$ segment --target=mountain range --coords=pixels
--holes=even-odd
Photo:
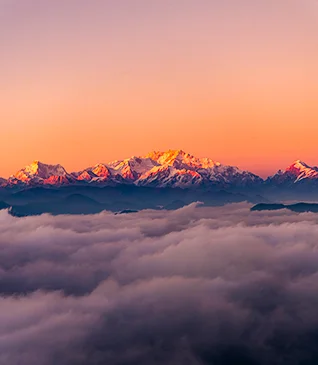
[[[101,163],[77,172],[68,173],[61,164],[51,165],[36,161],[18,171],[7,179],[0,178],[0,186],[4,188],[21,188],[41,186],[56,187],[73,185],[116,186],[123,184],[160,188],[168,187],[173,188],[196,188],[200,187],[211,188],[234,189],[269,187],[287,187],[306,184],[315,185],[318,181],[318,167],[312,167],[299,160],[296,161],[284,170],[280,170],[274,175],[269,177],[265,180],[251,172],[242,170],[237,167],[225,165],[208,158],[199,158],[180,150],[169,150],[165,152],[152,152],[145,156],[138,157],[134,156],[127,159],[113,161],[109,163]]]
[[[225,165],[208,158],[198,158],[181,150],[170,150],[165,152],[152,152],[145,156],[137,157],[105,163],[101,163],[77,172],[67,172],[63,166],[46,164],[36,161],[18,171],[7,179],[0,179],[0,210],[6,209],[13,215],[21,217],[46,213],[55,214],[92,214],[107,211],[127,213],[145,209],[176,209],[195,202],[201,202],[209,206],[221,205],[237,202],[248,202],[262,208],[273,207],[287,207],[282,202],[288,203],[295,201],[318,202],[318,169],[298,160],[285,169],[279,171],[265,180],[251,172],[242,170],[237,167]]]

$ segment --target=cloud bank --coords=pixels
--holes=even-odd
[[[193,204],[176,211],[145,211],[134,214],[116,215],[106,212],[90,216],[53,216],[46,215],[18,219],[11,216],[5,211],[0,211],[0,364],[11,365],[25,364],[42,365],[78,365],[127,364],[131,365],[176,364],[202,365],[209,364],[290,364],[318,364],[318,215],[311,213],[298,214],[287,211],[265,212],[250,212],[247,204],[237,204],[216,208],[199,207]]]

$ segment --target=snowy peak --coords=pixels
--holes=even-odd
[[[200,168],[204,169],[209,168],[220,165],[220,163],[212,160],[208,158],[197,158],[192,155],[181,150],[169,150],[165,152],[160,152],[156,151],[149,153],[146,157],[150,158],[158,163],[158,164],[172,166],[178,168],[185,168],[194,170]]]
[[[62,184],[73,179],[60,164],[55,165],[45,164],[37,160],[36,160],[19,171],[9,178],[9,183],[18,184],[16,183],[33,184],[31,183],[38,184],[36,183],[42,184],[57,185]]]
[[[274,175],[268,179],[269,182],[273,182],[277,184],[290,183],[295,183],[299,182],[303,180],[318,180],[318,167],[312,167],[300,160],[296,160],[294,163],[287,167],[284,171],[280,170]]]
[[[96,165],[91,169],[91,172],[98,177],[103,178],[108,178],[110,176],[110,172],[108,168],[105,164],[100,163]]]
[[[86,170],[82,172],[77,175],[76,177],[78,181],[84,181],[88,182],[92,180],[95,177],[97,177],[93,175],[95,174],[89,173],[91,172]]]
[[[38,176],[39,178],[46,179],[50,178],[52,176],[64,176],[67,174],[64,168],[60,165],[59,164],[55,165],[51,165],[42,163],[39,161],[34,161],[34,162],[24,168],[20,170],[15,174],[13,176],[23,181],[29,179],[33,177]]]
[[[286,173],[287,172],[291,173],[297,176],[295,182],[299,181],[303,179],[317,179],[318,177],[318,168],[316,167],[311,167],[305,163],[299,160],[296,160],[293,164],[286,169]]]
[[[311,167],[304,162],[300,160],[296,160],[290,167],[301,168],[299,169],[304,168],[306,168]]]
[[[139,178],[143,174],[152,169],[153,167],[158,166],[158,163],[152,159],[148,157],[142,158],[144,157],[138,157],[134,156],[130,158],[118,161],[118,160],[112,162],[108,165],[111,168],[114,175],[118,174],[124,178],[124,179],[133,181]]]
[[[109,169],[105,164],[99,163],[94,166],[88,168],[83,171],[77,172],[78,173],[73,173],[73,175],[78,181],[85,182],[100,182],[105,181],[109,178],[111,174]]]

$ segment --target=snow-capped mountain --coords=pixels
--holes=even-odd
[[[178,169],[194,170],[199,169],[205,169],[222,165],[218,162],[216,162],[208,158],[197,158],[192,155],[181,150],[169,150],[165,152],[161,152],[155,151],[150,153],[145,157],[150,159],[156,161],[158,165],[165,165],[174,167]]]
[[[263,181],[261,178],[249,172],[240,170],[236,167],[223,165],[208,158],[198,158],[181,150],[170,150],[166,152],[153,152],[147,155],[146,157],[156,161],[158,165],[141,175],[136,182],[137,185],[149,185],[163,187],[167,186],[176,187],[188,187],[200,185],[217,185],[221,187],[234,186],[247,186],[260,183]]]
[[[92,183],[99,183],[110,184],[119,183],[134,184],[140,186],[165,187],[177,187],[186,188],[194,186],[211,184],[223,187],[234,185],[241,186],[246,186],[257,183],[261,183],[262,179],[255,175],[249,172],[240,170],[236,167],[226,166],[207,158],[198,158],[181,150],[171,150],[164,152],[152,152],[145,156],[138,157],[134,156],[128,159],[114,161],[107,164],[99,164],[95,166],[73,174],[77,180]]]
[[[61,193],[71,191],[75,193],[85,192],[88,185],[96,188],[89,190],[91,194],[104,194],[107,190],[113,194],[119,194],[113,203],[115,207],[118,199],[123,199],[128,205],[125,193],[132,192],[132,199],[139,199],[137,191],[152,202],[151,194],[160,196],[167,194],[176,197],[177,205],[182,201],[192,201],[189,197],[195,197],[209,203],[217,202],[244,201],[263,202],[274,200],[297,200],[301,199],[311,201],[318,199],[318,167],[312,167],[299,160],[265,180],[250,172],[242,170],[237,167],[225,165],[208,158],[199,158],[180,150],[169,150],[165,152],[152,152],[144,156],[127,158],[106,163],[100,163],[76,172],[68,173],[63,166],[46,164],[36,161],[20,170],[7,180],[0,178],[1,195],[5,196],[11,192],[22,191],[30,187],[46,187],[45,192],[53,187]],[[143,187],[166,188],[158,194],[153,190]],[[172,195],[169,188],[182,188]],[[68,185],[67,189],[56,189]],[[178,200],[180,194],[184,197]],[[40,195],[43,189],[39,189]],[[106,189],[95,189],[101,187]]]
[[[260,177],[248,171],[243,171],[237,167],[225,165],[208,158],[199,158],[180,150],[170,150],[163,152],[155,151],[143,156],[113,161],[108,163],[100,163],[78,172],[68,173],[61,164],[51,165],[36,161],[18,171],[7,180],[0,178],[0,186],[26,186],[49,185],[57,186],[75,184],[105,185],[132,184],[139,186],[164,187],[177,187],[186,188],[202,186],[207,187],[211,186],[221,188],[240,188],[261,186],[264,182]],[[307,182],[318,184],[318,167],[312,167],[301,161],[297,160],[284,170],[280,170],[266,180],[266,186],[291,186]]]
[[[92,167],[90,167],[82,171],[71,174],[79,181],[85,181],[91,183],[102,183],[107,184],[130,183],[132,184],[136,182],[141,175],[159,164],[149,158],[132,157],[128,159],[120,160],[113,161],[107,164],[100,163]]]
[[[15,185],[19,184],[30,185],[60,185],[72,183],[75,181],[74,177],[70,174],[68,174],[64,168],[60,164],[54,165],[45,164],[39,161],[34,161],[34,162],[20,170],[9,178],[7,182],[8,185]]]
[[[152,152],[145,156],[136,157],[136,156],[126,159],[113,161],[109,163],[101,163],[77,172],[69,173],[60,165],[50,165],[35,161],[29,165],[20,170],[9,178],[4,184],[11,185],[56,185],[79,184],[109,185],[120,184],[133,184],[139,186],[166,187],[177,187],[186,188],[198,186],[206,186],[213,185],[221,188],[233,186],[242,187],[255,185],[264,182],[261,178],[247,171],[243,171],[236,167],[223,165],[208,158],[199,158],[192,155],[181,150],[169,150],[165,152]]]
[[[90,167],[82,171],[78,172],[72,174],[75,178],[77,181],[90,182],[94,182],[92,181],[98,182],[102,182],[107,181],[110,177],[111,174],[107,166],[104,164],[100,163],[92,167]]]
[[[308,182],[318,182],[318,167],[312,167],[300,160],[296,160],[296,161],[284,170],[280,170],[274,175],[268,178],[266,181],[267,184],[280,185],[286,184],[289,185],[307,181]]]
[[[166,187],[188,187],[201,184],[203,180],[202,176],[194,170],[180,169],[167,165],[158,165],[141,175],[139,179],[134,184],[141,186]]]
[[[125,181],[135,182],[144,174],[149,171],[153,168],[159,165],[156,161],[148,157],[138,157],[134,156],[130,158],[123,160],[117,160],[112,162],[108,165],[110,169],[113,176],[120,175]]]

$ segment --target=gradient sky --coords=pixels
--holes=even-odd
[[[224,163],[251,170],[264,176],[288,165],[298,158],[318,166],[318,4],[316,0],[35,0],[0,0],[0,99],[1,143],[0,175],[6,177],[36,159],[49,163],[61,163],[71,172],[99,162],[145,154],[151,150],[182,149],[200,157],[207,156]]]

